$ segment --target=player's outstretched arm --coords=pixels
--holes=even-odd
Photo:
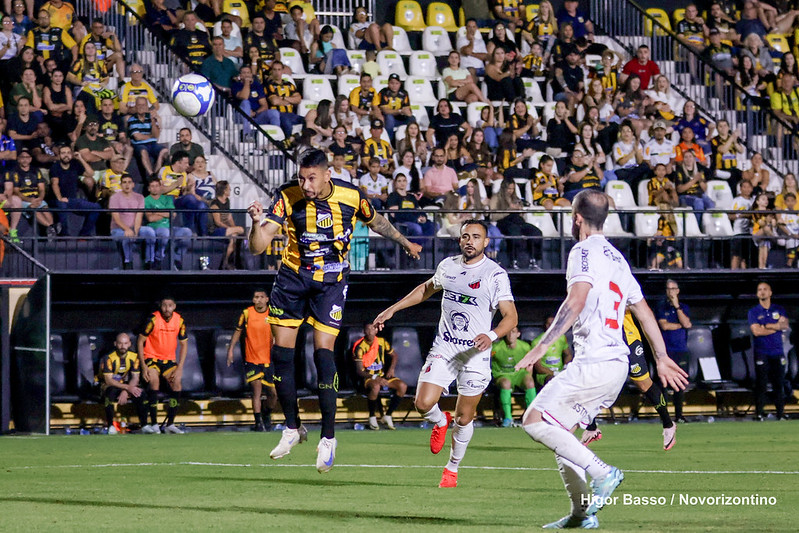
[[[539,343],[514,367],[518,370],[525,369],[532,372],[534,364],[542,358],[551,344],[570,329],[584,308],[587,296],[592,286],[589,282],[576,282],[569,289],[567,297],[559,309],[550,327],[544,334]]]
[[[377,213],[373,219],[368,225],[371,229],[382,236],[392,240],[401,245],[411,257],[418,260],[422,249],[420,245],[411,242],[403,235],[382,215]]]
[[[419,285],[415,288],[407,295],[399,301],[380,313],[373,322],[374,325],[379,331],[383,329],[385,322],[391,319],[396,312],[414,306],[427,300],[434,294],[440,290],[435,288],[432,278],[426,282]]]
[[[261,224],[264,215],[263,211],[263,207],[259,201],[254,201],[248,208],[248,212],[253,222],[251,231],[249,237],[249,248],[252,254],[257,255],[265,252],[277,233],[279,225],[269,222]]]
[[[684,390],[688,382],[687,373],[668,357],[664,341],[656,318],[644,298],[638,302],[629,306],[632,312],[638,320],[653,351],[657,366],[658,374],[664,387],[669,386],[676,390]]]
[[[498,308],[503,318],[492,331],[496,336],[496,338],[501,338],[508,334],[518,323],[518,316],[514,301],[507,300],[498,302]],[[487,350],[491,347],[493,340],[488,334],[480,333],[474,340],[475,344],[475,348],[481,351]]]

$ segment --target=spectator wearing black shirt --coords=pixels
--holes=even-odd
[[[436,230],[435,223],[423,213],[418,212],[421,208],[416,197],[408,192],[408,177],[400,172],[394,179],[394,190],[388,197],[385,204],[387,209],[391,210],[390,219],[403,234],[409,237],[410,241],[424,246],[427,239],[418,239],[418,237],[434,237]],[[405,213],[402,211],[411,211]]]
[[[555,113],[553,118],[551,118],[547,124],[547,142],[551,148],[556,148],[561,150],[564,154],[570,152],[575,143],[575,137],[578,133],[578,130],[569,117],[565,101],[558,101],[555,106]]]
[[[253,119],[257,124],[270,124],[270,120],[269,106],[264,88],[260,81],[254,77],[251,66],[246,64],[240,68],[238,80],[234,81],[231,87],[231,92],[238,102],[242,112]],[[252,132],[252,124],[248,121],[243,121],[243,135],[250,136]]]
[[[183,18],[184,28],[174,32],[170,43],[181,57],[186,58],[195,70],[200,69],[204,60],[211,53],[211,47],[207,33],[196,28],[199,21],[196,14],[192,11],[187,11]]]
[[[464,130],[464,137],[468,138],[471,136],[472,128],[460,114],[454,113],[451,103],[446,99],[440,99],[437,105],[438,114],[433,117],[427,130],[426,139],[430,146],[438,146],[442,145],[450,135],[455,134],[460,137],[460,128]]]
[[[127,128],[125,120],[115,109],[113,98],[105,98],[101,101],[100,112],[98,119],[99,128],[98,134],[110,143],[115,153],[123,155],[127,159],[132,158],[133,150],[127,135]]]
[[[100,205],[82,198],[80,194],[86,192],[81,182],[82,177],[91,177],[93,172],[90,166],[75,158],[72,150],[69,146],[63,145],[58,148],[58,161],[54,163],[50,169],[50,180],[52,190],[59,208],[64,209],[100,209]],[[94,233],[96,223],[100,212],[82,212],[76,213],[85,218],[79,236],[88,236]],[[68,234],[68,217],[61,213],[59,217],[62,227],[62,234]]]
[[[38,144],[38,138],[41,134],[38,130],[38,124],[42,122],[42,114],[31,112],[30,100],[26,97],[21,97],[17,104],[17,112],[10,117],[7,128],[9,136],[14,140],[18,148],[26,148],[31,149]]]
[[[379,93],[379,107],[384,119],[385,126],[392,144],[395,138],[395,130],[398,125],[407,125],[412,119],[412,114],[408,94],[402,87],[399,76],[395,73],[389,75],[388,86],[382,89]]]
[[[356,176],[356,169],[358,161],[358,151],[348,139],[346,128],[342,125],[338,125],[333,130],[333,141],[328,148],[329,152],[334,156],[341,155],[345,158],[344,168],[348,170],[353,180]]]
[[[603,177],[603,173],[593,155],[587,153],[581,148],[577,146],[572,153],[571,160],[566,172],[561,179],[564,186],[564,192],[563,197],[572,202],[578,193],[586,189],[590,189],[601,190],[601,182]]]
[[[565,49],[564,60],[555,66],[555,71],[554,78],[552,82],[553,93],[556,101],[565,101],[570,112],[573,113],[576,104],[582,100],[585,73],[580,65],[580,54],[575,46],[570,46]]]
[[[275,60],[280,60],[280,53],[278,44],[274,37],[274,32],[267,34],[266,19],[262,14],[257,14],[251,19],[252,26],[244,40],[244,49],[249,50],[252,46],[258,49],[260,59],[264,61],[267,67]]]

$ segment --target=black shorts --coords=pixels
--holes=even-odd
[[[264,385],[274,387],[274,374],[271,365],[267,365],[245,362],[245,372],[246,382],[249,384],[256,381],[260,381]]]
[[[109,405],[118,401],[120,395],[123,391],[123,389],[116,387],[106,386],[104,383],[101,387],[101,398],[104,404]],[[129,400],[135,403],[143,400],[142,396],[137,397],[131,394],[128,395]]]
[[[342,280],[338,282],[317,282],[306,276],[302,276],[284,266],[279,269],[270,298],[268,323],[277,325],[297,328],[305,320],[317,330],[337,336],[341,325],[347,292],[347,273],[344,273]]]
[[[649,371],[647,362],[644,353],[644,349],[641,340],[637,340],[629,345],[629,352],[628,356],[629,364],[629,375],[632,380],[637,381],[642,381],[649,378]]]
[[[159,374],[161,376],[165,378],[169,376],[177,367],[176,361],[170,360],[163,360],[152,358],[146,360],[146,364],[148,368],[152,368],[156,370]]]

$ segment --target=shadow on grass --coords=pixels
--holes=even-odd
[[[326,510],[320,509],[262,508],[255,511],[252,507],[236,506],[196,506],[165,504],[159,504],[151,502],[134,503],[130,502],[83,500],[58,498],[0,496],[0,502],[33,503],[67,506],[105,508],[118,508],[173,511],[178,510],[217,513],[237,513],[285,515],[297,517],[316,518],[325,520],[336,519],[348,520],[362,518],[384,520],[400,524],[452,526],[509,526],[518,524],[501,523],[494,520],[470,520],[462,518],[456,518],[404,515],[383,515],[377,516],[367,511]]]

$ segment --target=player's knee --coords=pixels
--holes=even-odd
[[[525,420],[523,423],[523,428],[526,433],[534,440],[538,442],[543,442],[550,428],[549,424],[541,420],[537,422],[529,423]]]
[[[336,366],[333,351],[328,349],[316,349],[314,352],[314,360],[317,370],[319,383],[329,385],[333,384],[336,379]]]
[[[416,409],[419,413],[423,415],[427,413],[432,409],[436,402],[425,400],[427,399],[417,397],[414,401],[414,405]]]
[[[530,408],[524,413],[522,421],[524,427],[528,425],[533,424],[544,421],[541,415],[541,412],[535,409]]]
[[[474,420],[475,412],[470,412],[468,413],[456,413],[454,420],[458,425],[462,426],[466,426]]]
[[[502,378],[497,381],[497,385],[499,388],[507,390],[512,388],[510,380],[509,380],[505,378]]]
[[[407,390],[407,385],[404,381],[399,381],[396,387],[396,392],[398,396],[403,396],[406,394]]]

